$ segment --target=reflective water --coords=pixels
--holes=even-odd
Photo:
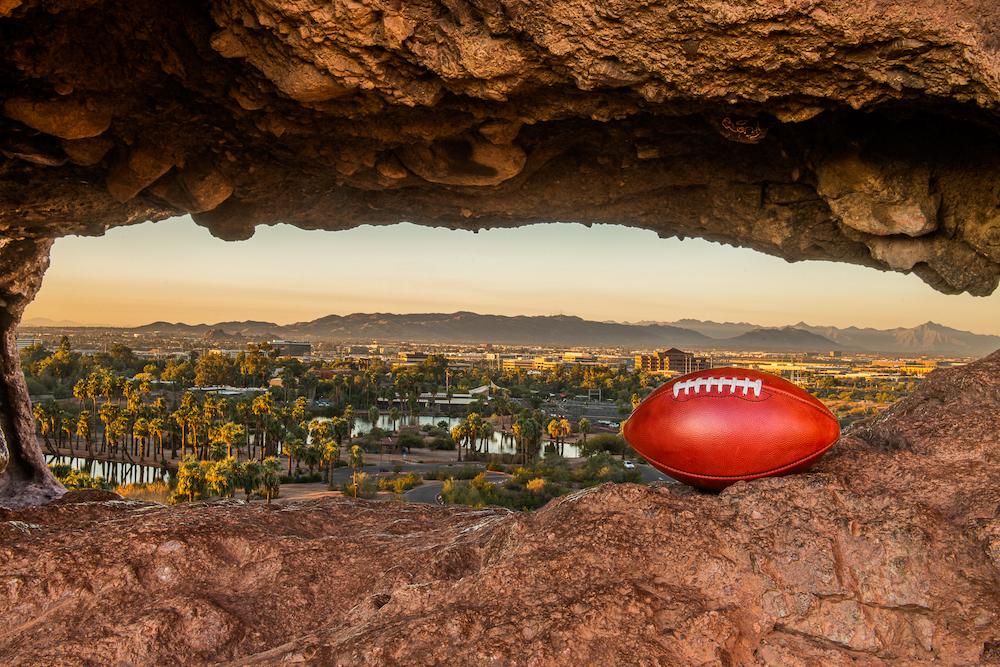
[[[439,415],[421,415],[414,419],[403,419],[396,422],[394,427],[411,426],[436,425],[440,422],[446,422],[448,431],[463,419],[459,417],[450,417]],[[485,451],[489,453],[514,453],[516,449],[513,439],[509,437],[504,438],[500,431],[495,431],[491,438],[487,441]],[[370,430],[370,423],[360,418],[356,421],[353,436]],[[571,458],[580,456],[578,446],[566,443],[563,448],[564,456]],[[387,415],[382,414],[377,423],[378,427],[387,430],[392,430],[394,425]]]
[[[87,471],[93,477],[102,477],[113,484],[146,483],[156,481],[166,480],[170,473],[158,467],[96,460],[89,460],[77,457],[46,455],[46,463],[68,464],[77,469]]]

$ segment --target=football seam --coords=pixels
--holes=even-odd
[[[779,393],[789,398],[791,398],[816,410],[825,416],[829,417],[836,421],[836,419],[825,405],[822,408],[792,393],[778,387],[769,386],[765,383],[764,388],[768,391]],[[647,398],[647,400],[661,393],[665,393],[666,388],[681,378],[676,378],[658,387]],[[735,394],[731,394],[724,397],[734,397],[741,398]]]
[[[789,398],[793,399],[814,409],[835,421],[838,421],[836,419],[825,405],[822,408],[794,394],[777,387],[768,388],[773,392],[777,392]],[[839,421],[838,423],[838,431],[839,429]]]
[[[729,480],[742,480],[754,477],[766,476],[797,465],[810,458],[824,453],[840,440],[839,436],[828,444],[825,447],[792,462],[769,470],[748,473],[744,475],[735,475],[727,476],[711,475],[689,472],[657,461],[656,464],[686,476],[704,479]]]

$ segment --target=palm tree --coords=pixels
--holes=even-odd
[[[141,417],[134,422],[132,426],[132,433],[134,437],[139,439],[139,455],[140,461],[146,457],[147,441],[150,435],[150,423],[145,417]]]
[[[559,421],[553,417],[548,423],[546,429],[550,439],[554,444],[556,451],[558,451],[560,432]]]
[[[240,467],[235,458],[227,457],[211,465],[206,473],[205,478],[209,492],[224,498],[233,496],[236,489],[240,474]]]
[[[233,456],[232,451],[234,446],[236,446],[236,458],[239,459],[239,449],[238,442],[244,438],[245,434],[245,427],[231,421],[222,425],[217,431],[218,438],[226,444],[227,450],[227,459]]]
[[[349,440],[350,439],[351,429],[350,423],[342,417],[332,419],[334,436],[338,445],[342,444],[345,438]]]
[[[541,424],[526,411],[512,424],[512,430],[518,447],[521,451],[523,458],[523,464],[527,465],[529,454],[529,448],[532,452],[531,457],[534,458],[534,450],[540,441],[543,430]]]
[[[393,406],[389,411],[389,418],[391,422],[393,431],[396,432],[396,425],[399,420],[401,415],[398,407]]]
[[[272,498],[278,496],[280,489],[280,473],[281,465],[279,461],[276,457],[268,457],[262,463],[261,470],[260,485],[268,504],[270,504]]]
[[[379,410],[376,405],[372,405],[368,411],[368,421],[370,422],[372,430],[376,429],[380,414]]]
[[[488,420],[483,420],[480,424],[478,430],[478,436],[485,450],[488,450],[488,442],[491,438],[494,431],[493,424]]]
[[[463,420],[451,428],[451,436],[457,447],[457,461],[462,462],[462,448],[466,435],[467,423]]]
[[[259,394],[253,401],[251,409],[253,414],[257,419],[257,443],[260,450],[260,458],[263,459],[266,442],[260,440],[264,433],[264,426],[266,422],[272,415],[274,411],[274,406],[273,399],[270,393]]]
[[[358,469],[364,467],[364,449],[359,445],[355,445],[351,448],[350,459],[350,465],[352,469],[353,486],[354,492],[354,497],[357,498],[358,492]]]
[[[46,447],[51,451],[51,444],[49,436],[51,429],[51,420],[50,415],[45,405],[40,403],[34,405],[32,409],[33,415],[38,422],[40,431],[43,437]]]
[[[70,415],[64,413],[61,417],[59,426],[60,430],[60,441],[62,434],[65,434],[67,445],[70,451],[71,455],[74,453],[72,441],[72,436],[74,429],[74,423]]]
[[[90,410],[82,410],[78,416],[76,427],[76,435],[79,445],[79,439],[83,438],[86,446],[88,458],[92,458],[91,441]]]
[[[578,425],[578,430],[582,437],[583,444],[585,445],[586,443],[587,434],[591,431],[591,425],[590,420],[584,417],[579,420]]]
[[[354,409],[352,405],[348,404],[344,409],[341,417],[349,426],[349,434],[353,434],[356,420]]]
[[[283,450],[288,459],[288,475],[292,476],[292,468],[293,458],[297,459],[301,456],[303,448],[303,442],[296,438],[292,438],[283,443]]]
[[[164,458],[163,445],[163,438],[164,434],[167,430],[167,426],[165,420],[161,417],[155,417],[149,421],[149,430],[151,434],[156,436],[158,441],[158,455],[161,460]]]
[[[340,459],[340,445],[335,439],[329,438],[321,441],[323,448],[322,461],[327,463],[327,483],[332,485],[332,473],[336,464]]]
[[[246,497],[248,501],[259,485],[263,471],[261,463],[255,459],[249,459],[242,464],[240,471],[240,477]]]
[[[560,447],[559,452],[560,456],[564,455],[565,440],[572,432],[572,427],[567,418],[561,418],[559,422]]]

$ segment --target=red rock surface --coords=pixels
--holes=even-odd
[[[216,503],[171,508],[123,501],[90,501],[80,498],[0,515],[0,569],[3,579],[0,661],[4,664],[271,664],[412,665],[449,664],[546,665],[827,665],[1000,664],[1000,353],[967,367],[937,372],[912,396],[848,436],[812,473],[737,484],[717,496],[680,487],[604,486],[560,499],[534,514],[341,500],[274,506]]]
[[[170,3],[154,0],[0,0],[0,423],[11,452],[11,465],[0,477],[0,506],[22,506],[52,499],[63,492],[43,464],[14,345],[15,327],[45,272],[52,239],[69,234],[101,235],[111,228],[188,213],[220,239],[247,239],[259,224],[286,223],[313,230],[405,222],[470,230],[552,221],[633,225],[665,236],[696,237],[748,247],[792,260],[825,259],[915,274],[940,292],[988,295],[1000,284],[1000,223],[995,186],[1000,176],[1000,9],[988,0],[742,0],[649,3],[564,0],[446,0],[319,2],[236,0]]]

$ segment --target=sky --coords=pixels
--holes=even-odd
[[[284,225],[258,228],[252,240],[234,243],[217,240],[186,216],[165,221],[111,229],[104,237],[63,237],[56,242],[42,289],[24,317],[128,327],[159,320],[195,323],[254,319],[282,324],[353,312],[452,312],[460,310],[507,315],[567,314],[600,321],[669,321],[686,318],[779,326],[803,321],[815,325],[891,327],[912,326],[929,320],[980,333],[1000,334],[1000,291],[987,298],[938,294],[915,276],[881,272],[853,265],[816,261],[792,263],[754,251],[693,239],[659,239],[654,232],[617,226],[557,223],[474,233],[401,224],[387,227],[366,226],[346,231],[307,231]]]

